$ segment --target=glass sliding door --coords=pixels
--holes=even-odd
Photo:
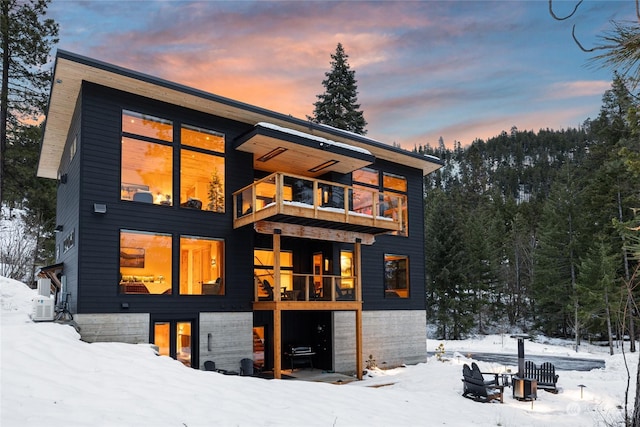
[[[192,321],[158,321],[154,323],[153,333],[154,332],[153,342],[158,348],[160,356],[168,356],[178,360],[188,367],[192,366],[193,343],[192,336]]]

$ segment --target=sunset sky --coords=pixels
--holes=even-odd
[[[612,30],[611,20],[626,21],[637,20],[634,1],[585,1],[572,18],[558,22],[551,17],[547,1],[335,1],[164,1],[136,0],[88,1],[52,0],[48,13],[60,26],[59,48],[299,118],[312,114],[316,96],[325,90],[321,83],[330,67],[330,56],[342,42],[356,76],[361,106],[368,124],[367,136],[386,143],[398,143],[407,149],[426,144],[436,146],[441,136],[449,148],[455,140],[467,145],[477,138],[486,139],[516,127],[520,130],[558,129],[580,126],[586,119],[598,116],[603,93],[610,88],[614,72],[591,62],[592,55],[581,51],[571,37],[571,27],[575,23],[577,36],[586,48],[602,44],[601,36]],[[570,13],[576,1],[554,1],[554,12],[561,17]]]

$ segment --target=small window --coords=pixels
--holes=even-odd
[[[221,153],[225,153],[225,138],[224,134],[215,131],[192,126],[187,125],[183,125],[181,129],[181,144],[184,145],[210,151]]]
[[[385,172],[383,174],[383,188],[386,189],[405,193],[407,190],[407,182],[405,177]]]
[[[125,230],[121,230],[119,258],[120,274],[119,288],[121,294],[170,294],[172,289],[171,280],[172,240],[171,235],[167,234]]]
[[[209,238],[186,236],[181,236],[180,241],[180,295],[225,295],[224,278],[224,241]]]
[[[171,121],[164,119],[127,110],[123,110],[122,115],[122,132],[134,135],[142,136],[168,142],[173,142],[173,126]]]
[[[379,185],[379,173],[377,170],[369,168],[363,168],[358,170],[357,170],[352,173],[352,181],[358,183],[365,184],[378,187]]]
[[[384,254],[384,272],[385,294],[385,298],[409,298],[408,260],[408,256],[402,255]]]
[[[63,253],[65,253],[72,248],[75,244],[75,229],[74,229],[68,234],[67,234],[63,241]]]

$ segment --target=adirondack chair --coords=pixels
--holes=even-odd
[[[536,379],[538,389],[542,389],[554,393],[558,393],[557,384],[559,376],[555,372],[555,366],[549,362],[545,362],[538,368],[535,363],[526,360],[525,365],[525,377],[528,378]]]
[[[487,375],[493,375],[493,378],[487,380],[480,371],[478,367],[475,363],[472,363],[471,369],[466,363],[463,367],[463,396],[469,398],[482,402],[488,402],[499,399],[502,404],[503,400],[503,392],[504,386],[498,384],[498,374],[484,374]]]

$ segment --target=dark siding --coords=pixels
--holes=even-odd
[[[77,208],[79,202],[80,184],[80,170],[82,150],[80,120],[81,103],[79,98],[75,109],[62,156],[59,173],[68,175],[66,183],[59,183],[57,190],[57,206],[56,225],[63,225],[63,232],[56,234],[56,254],[58,254],[56,261],[64,263],[64,274],[66,282],[66,290],[70,295],[70,308],[72,312],[77,312],[79,290],[78,285],[78,254],[80,250],[78,237],[79,233],[79,220]],[[63,249],[63,241],[72,231],[75,236],[75,245],[65,253]],[[72,160],[69,153],[74,139],[76,139],[76,152]]]
[[[372,166],[379,170],[405,176],[407,180],[408,218],[408,237],[389,235],[378,235],[373,246],[362,246],[362,258],[363,272],[362,276],[363,290],[363,310],[377,310],[392,309],[413,310],[426,308],[425,289],[424,248],[424,213],[423,182],[422,171],[387,162],[379,161]],[[400,298],[384,298],[384,253],[404,255],[409,256],[409,279],[410,297],[406,299]]]
[[[74,221],[80,228],[76,230],[76,250],[81,251],[82,259],[78,269],[80,285],[78,313],[122,312],[121,303],[129,303],[128,312],[176,313],[197,313],[201,311],[251,311],[253,290],[253,256],[254,238],[258,247],[271,247],[271,236],[255,236],[250,226],[233,231],[231,201],[232,192],[252,182],[253,175],[251,154],[232,150],[233,139],[250,130],[250,126],[102,87],[85,83],[82,92],[82,143],[78,145],[82,161],[70,165],[69,182],[76,182],[59,195],[60,218],[73,224],[73,219],[64,217],[78,208],[80,216]],[[120,201],[120,146],[121,112],[123,108],[217,130],[226,134],[225,174],[228,206],[226,214]],[[419,170],[379,160],[373,167],[408,177],[408,191],[409,237],[380,235],[373,246],[362,246],[364,310],[402,309],[424,309],[424,242],[422,174]],[[124,229],[170,233],[174,238],[173,295],[118,295],[119,231]],[[179,260],[178,245],[181,234],[225,239],[225,296],[177,296]],[[384,299],[384,253],[406,254],[410,258],[410,299]],[[293,249],[296,272],[311,273],[311,254],[320,251],[338,261],[340,248],[352,251],[353,246],[295,239],[283,239],[283,249]],[[107,213],[103,215],[93,213],[93,203],[107,204]],[[330,176],[331,180],[348,183],[348,176]],[[177,184],[179,170],[176,159],[174,179]],[[79,182],[79,163],[82,168],[83,181]]]
[[[80,276],[83,291],[80,296],[79,313],[122,312],[121,303],[128,302],[128,312],[156,312],[169,313],[212,311],[250,311],[253,292],[252,266],[252,233],[250,228],[234,231],[232,227],[232,210],[229,204],[226,214],[135,203],[120,200],[120,148],[121,110],[124,108],[214,129],[225,133],[227,145],[225,159],[227,200],[232,200],[231,193],[252,181],[251,156],[231,149],[233,138],[249,129],[245,125],[86,83],[83,87],[83,134],[82,181],[80,204],[82,232],[78,237],[81,243],[82,253]],[[174,241],[174,261],[172,266],[174,289],[174,295],[118,295],[119,232],[122,228],[172,234]],[[191,235],[225,239],[225,272],[226,296],[177,296],[178,270],[178,244],[180,235]],[[93,203],[106,203],[108,212],[103,215],[93,213]],[[174,168],[174,184],[180,169]]]

